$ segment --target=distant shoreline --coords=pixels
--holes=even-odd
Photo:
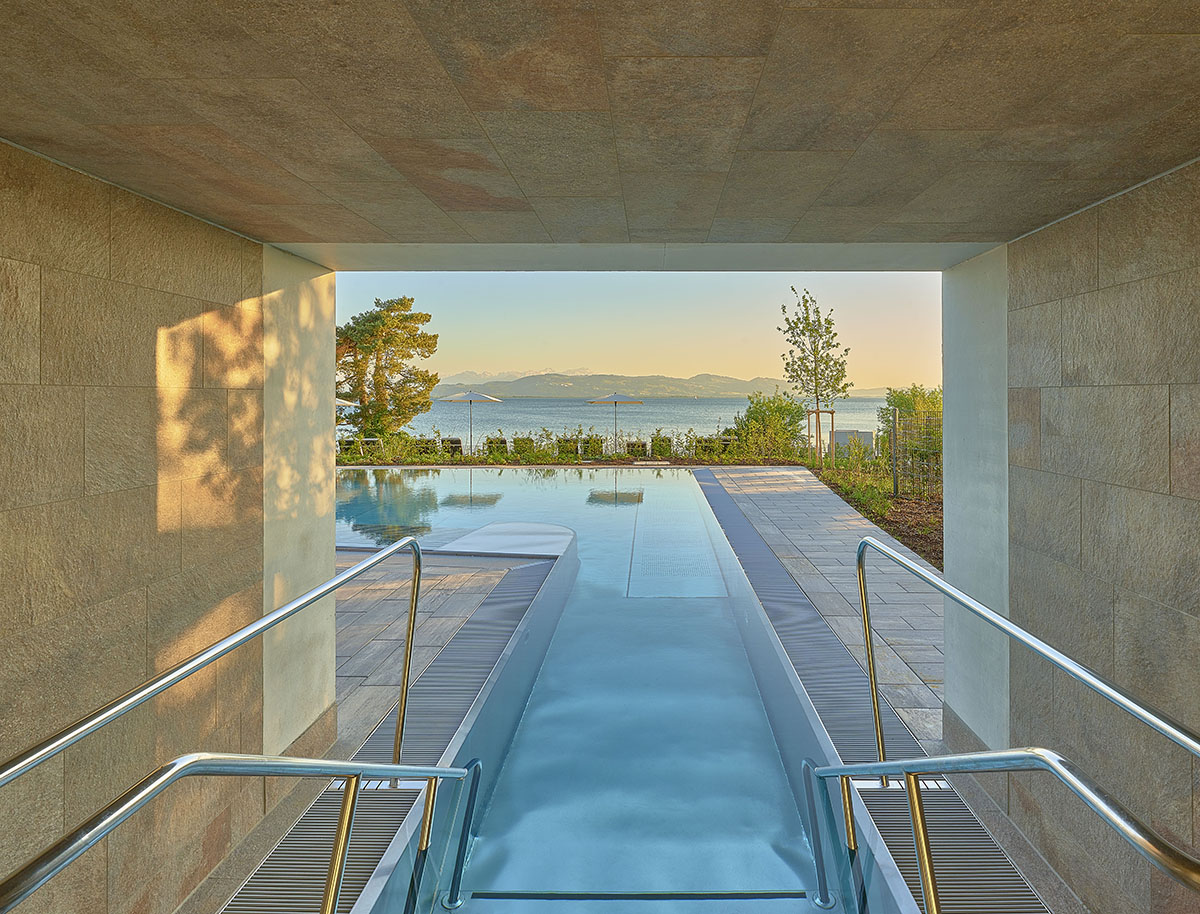
[[[640,396],[632,395],[642,400],[730,400],[743,401],[747,398],[748,394],[700,395],[692,395],[676,394],[661,396],[644,395]],[[532,400],[586,400],[588,396],[580,394],[560,395],[540,394],[538,395],[512,395],[499,398],[503,401]],[[884,394],[864,393],[850,395],[837,401],[842,403],[846,400],[885,400]],[[442,394],[435,391],[432,399],[437,400]]]

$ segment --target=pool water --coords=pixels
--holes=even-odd
[[[443,542],[492,521],[536,521],[566,525],[576,531],[580,569],[479,829],[466,876],[474,905],[507,910],[512,903],[478,895],[564,897],[603,896],[802,892],[814,882],[809,846],[733,611],[747,591],[734,557],[692,475],[685,469],[506,470],[341,470],[338,488],[338,542],[374,542],[415,532],[424,544]]]

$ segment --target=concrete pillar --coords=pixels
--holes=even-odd
[[[334,575],[334,452],[335,274],[316,264],[267,246],[263,255],[264,356],[265,362],[263,464],[264,468],[263,611],[268,612]],[[336,738],[335,695],[335,634],[333,598],[328,598],[263,636],[263,751],[323,752]]]
[[[943,272],[944,480],[945,579],[1004,615],[1008,613],[1007,320],[1008,308],[1007,248],[1002,246]],[[947,600],[945,618],[945,740],[954,748],[1006,748],[1009,736],[1009,646],[1006,638]]]

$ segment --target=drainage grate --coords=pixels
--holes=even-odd
[[[696,469],[694,475],[747,576],[842,760],[848,763],[875,761],[877,756],[868,677],[789,574],[782,563],[710,470]],[[1049,914],[1047,908],[952,787],[923,793],[943,908],[946,914]],[[907,800],[903,791],[859,787],[861,796],[919,906],[923,907]],[[881,714],[890,759],[925,757],[924,749],[881,696]]]
[[[1047,909],[956,792],[950,789],[922,792],[942,907],[949,914],[1047,914]],[[923,904],[907,797],[903,790],[863,789],[859,793],[921,909]]]
[[[403,762],[415,765],[436,765],[471,707],[553,565],[553,561],[537,561],[510,570],[410,688]],[[342,796],[340,781],[331,783],[222,909],[227,914],[277,914],[319,910]],[[392,789],[385,782],[372,781],[360,792],[338,913],[345,914],[352,908],[418,796],[418,790]],[[353,757],[357,760],[391,762],[396,712],[394,707]]]
[[[868,677],[838,636],[832,630],[710,470],[694,470],[694,474],[763,607],[843,761],[849,763],[875,761],[877,755]],[[881,695],[881,716],[890,758],[917,758],[927,754]]]

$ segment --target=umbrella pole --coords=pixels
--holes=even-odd
[[[617,437],[617,404],[614,400],[614,428],[613,453],[614,458],[618,454]]]
[[[469,402],[469,444],[468,453],[469,455],[473,453],[473,402]]]

